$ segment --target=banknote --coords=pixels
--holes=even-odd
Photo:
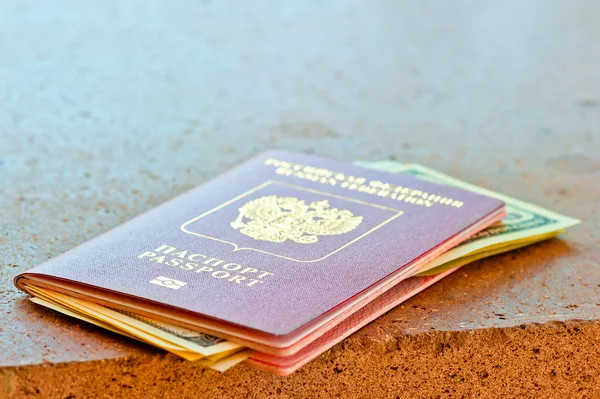
[[[86,315],[66,308],[48,298],[46,299],[41,299],[41,297],[31,297],[28,299],[37,304],[48,308],[71,317],[76,318],[91,324],[95,325],[112,332],[146,343],[153,344],[152,342],[148,342],[122,330],[120,330],[108,324],[87,316]],[[197,361],[203,358],[202,355],[186,351],[182,348],[179,350],[172,348],[162,348],[187,360],[193,361]],[[210,359],[210,356],[205,359]]]
[[[61,294],[41,289],[38,287],[29,287],[34,295],[38,298],[55,305],[54,310],[58,307],[66,310],[73,314],[78,318],[85,321],[94,320],[93,324],[100,326],[127,336],[131,336],[139,340],[168,351],[178,355],[188,360],[195,361],[203,358],[204,356],[200,354],[192,352],[176,344],[170,342],[160,337],[155,336],[145,331],[130,327],[125,324],[103,317],[100,313],[78,305],[74,306],[70,303],[72,299]],[[37,302],[44,305],[46,304]]]
[[[197,354],[195,358],[187,356],[183,356],[178,351],[174,351],[174,353],[183,357],[188,360],[197,361],[204,366],[218,371],[223,372],[247,359],[252,355],[253,351],[243,348],[239,348],[202,358]],[[36,297],[31,297],[30,300],[37,304],[67,315],[101,327],[105,329],[134,339],[138,338],[123,331],[112,327],[112,326],[68,309],[55,303]]]
[[[196,361],[202,359],[206,362],[214,362],[235,354],[246,348],[241,345],[199,332],[118,310],[106,308],[100,305],[38,287],[28,287],[37,298],[33,298],[34,302],[118,333],[135,338],[174,353],[189,360]]]
[[[506,204],[507,216],[501,221],[478,233],[458,246],[448,251],[420,270],[418,275],[431,275],[447,269],[458,267],[474,260],[504,252],[534,243],[558,235],[566,229],[580,223],[579,220],[553,212],[538,206],[465,182],[424,166],[416,164],[405,164],[389,161],[381,161],[371,163],[361,162],[360,165],[394,173],[403,173],[427,180],[446,185],[453,186],[491,197],[503,200]]]
[[[130,338],[137,339],[137,338],[121,330],[114,328],[108,324],[101,322],[90,317],[88,317],[80,313],[72,311],[61,306],[55,303],[45,299],[41,299],[40,297],[30,297],[29,300],[37,304],[74,318],[76,318],[91,324],[95,325],[112,332],[126,336]]]
[[[474,261],[502,253],[518,249],[556,236],[565,230],[554,233],[550,233],[546,235],[537,236],[533,239],[526,241],[521,241],[513,243],[507,243],[506,245],[493,247],[476,251],[472,253],[447,262],[437,267],[427,269],[415,275],[420,276],[430,276],[438,274],[450,269],[458,268]]]
[[[88,315],[86,311],[78,311],[64,305],[64,299],[69,298],[61,294],[33,287],[33,290],[37,296],[29,298],[32,302],[64,314],[90,323],[119,334],[148,343],[163,349],[167,350],[188,360],[197,362],[203,366],[212,369],[223,372],[245,360],[252,355],[253,351],[236,344],[234,348],[218,353],[209,356],[205,356],[188,350],[175,344],[171,345],[158,341],[152,339],[148,340],[143,331],[139,331],[134,328],[126,331],[108,323],[103,322],[100,318]],[[179,327],[164,323],[167,331],[178,331]],[[203,340],[204,345],[210,340]],[[187,330],[185,336],[191,335]]]
[[[151,330],[157,335],[167,337],[170,342],[176,343],[190,351],[196,352],[206,356],[214,356],[239,350],[243,347],[239,345],[217,337],[206,334],[139,315],[133,313],[115,309],[103,308],[107,316],[114,317],[138,328],[145,330]]]
[[[239,352],[229,356],[225,358],[215,362],[211,362],[207,360],[200,360],[199,363],[206,367],[222,372],[223,372],[240,363],[248,359],[248,358],[255,352],[249,349],[246,349]]]

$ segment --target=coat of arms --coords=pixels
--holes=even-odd
[[[238,218],[230,224],[234,229],[238,229],[243,234],[258,240],[262,240],[279,243],[289,240],[304,244],[317,243],[318,236],[343,234],[353,231],[362,223],[362,216],[354,216],[352,212],[335,208],[331,208],[327,200],[311,202],[307,204],[302,200],[292,197],[278,197],[274,195],[269,195],[248,202],[240,208]]]

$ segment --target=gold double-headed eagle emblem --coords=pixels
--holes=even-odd
[[[277,243],[282,243],[289,239],[298,243],[306,244],[317,243],[318,236],[343,234],[353,231],[362,223],[362,216],[354,216],[352,212],[330,207],[328,200],[314,201],[307,205],[304,200],[293,197],[278,197],[274,195],[268,195],[248,202],[241,207],[237,219],[230,224],[234,229],[238,229],[243,234],[252,238]]]

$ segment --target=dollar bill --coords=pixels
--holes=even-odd
[[[168,337],[169,342],[176,342],[181,346],[191,351],[199,353],[205,356],[217,356],[224,353],[240,350],[241,346],[227,341],[224,339],[213,336],[153,319],[132,313],[116,309],[106,308],[104,310],[109,316],[113,311],[125,317],[116,316],[117,318],[131,325],[132,324],[139,328],[147,330],[151,328],[154,331],[158,330],[160,336]]]
[[[362,162],[361,165],[393,173],[405,173],[423,179],[446,185],[460,188],[483,195],[503,200],[506,204],[507,216],[499,222],[476,234],[456,247],[448,251],[420,270],[418,275],[432,275],[451,268],[457,267],[481,258],[497,254],[518,248],[556,236],[568,228],[580,223],[579,220],[547,210],[543,208],[460,180],[418,164],[405,164],[389,161],[383,161],[370,163]]]
[[[224,358],[215,362],[211,362],[208,360],[200,360],[199,363],[206,367],[222,372],[224,372],[234,366],[244,361],[250,357],[253,353],[253,351],[249,349],[246,349],[239,352]]]
[[[116,329],[109,325],[105,323],[100,322],[92,318],[86,316],[77,312],[72,311],[61,306],[53,302],[37,297],[30,297],[29,300],[37,304],[74,318],[75,318],[100,327],[109,331],[126,336],[130,338],[137,339],[137,338],[123,331]]]
[[[211,363],[233,355],[245,349],[241,345],[202,333],[130,313],[104,307],[100,305],[38,287],[28,286],[28,290],[35,295],[34,302],[107,329],[148,343],[176,354],[189,360],[196,361],[201,359]]]
[[[551,233],[547,235],[538,236],[534,239],[526,241],[522,241],[514,243],[509,243],[506,245],[499,247],[493,247],[489,249],[483,249],[447,262],[437,267],[427,269],[416,274],[418,276],[430,276],[438,274],[450,269],[457,268],[480,259],[483,259],[498,254],[510,251],[530,245],[556,236],[562,232],[557,233]]]
[[[189,354],[184,351],[173,351],[173,353],[192,361],[196,361],[205,367],[213,369],[218,371],[223,372],[249,358],[253,352],[243,347],[203,358],[198,354]],[[72,311],[55,303],[36,297],[31,297],[30,300],[35,303],[74,318],[96,325],[105,329],[134,339],[138,338],[123,331],[112,327],[111,325],[104,323],[80,313]]]
[[[145,331],[129,327],[122,323],[112,320],[108,320],[98,313],[79,306],[72,306],[69,299],[65,300],[61,293],[60,294],[45,290],[41,291],[36,287],[27,287],[37,298],[54,305],[53,309],[60,311],[62,313],[70,315],[120,334],[132,337],[136,339],[173,353],[186,359],[192,361],[196,361],[205,357],[201,354],[190,351],[185,348],[161,338],[153,335]],[[45,305],[45,302],[37,301],[38,304]]]
[[[39,297],[31,297],[30,300],[35,303],[71,317],[76,318],[91,324],[95,325],[112,332],[143,342],[145,342],[166,350],[190,361],[198,361],[204,357],[199,354],[187,351],[183,348],[177,349],[173,347],[165,348],[158,345],[154,342],[149,342],[122,330],[115,328],[109,324],[104,323],[96,319],[89,317],[84,314],[70,310],[50,300],[42,299]],[[210,356],[205,358],[210,360]]]

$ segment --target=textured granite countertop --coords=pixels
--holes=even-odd
[[[85,6],[73,1],[46,3],[4,1],[0,17],[0,397],[167,397],[263,397],[270,393],[285,397],[430,397],[493,396],[502,392],[534,397],[600,397],[600,85],[600,2],[512,1],[502,3],[358,1],[319,2],[151,1],[107,1]],[[14,275],[61,253],[202,182],[264,149],[290,149],[349,161],[390,159],[425,164],[457,177],[584,220],[564,237],[471,264],[374,322],[286,380],[242,367],[220,376],[150,348],[40,308],[28,302],[12,285]]]

